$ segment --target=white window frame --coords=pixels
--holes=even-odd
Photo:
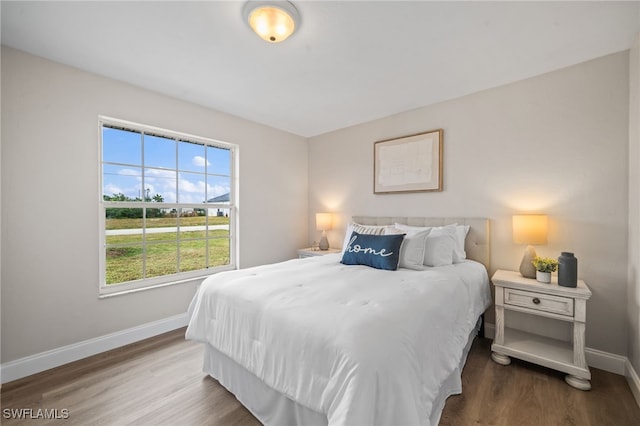
[[[238,179],[239,149],[238,145],[207,138],[104,116],[99,116],[99,165],[98,169],[99,175],[98,201],[99,205],[99,297],[101,298],[187,282],[196,281],[218,272],[237,269],[238,261]],[[176,208],[220,209],[229,210],[229,264],[194,271],[182,272],[121,283],[106,285],[106,278],[106,207],[128,207],[133,208],[148,207],[145,202],[105,202],[103,198],[103,129],[104,125],[182,141],[187,141],[230,150],[231,156],[231,171],[229,203],[221,203],[191,204],[183,203],[153,203],[153,208],[169,209]]]

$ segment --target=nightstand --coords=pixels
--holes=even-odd
[[[330,248],[327,250],[321,250],[310,248],[305,248],[297,250],[298,256],[300,258],[313,257],[317,256],[321,256],[329,254],[341,253],[341,249]]]
[[[576,288],[558,286],[555,277],[551,284],[541,283],[535,280],[522,277],[519,272],[499,270],[492,276],[492,282],[495,288],[495,301],[496,325],[494,342],[492,346],[492,359],[497,363],[504,365],[510,364],[510,356],[567,373],[565,380],[569,385],[582,390],[589,390],[591,375],[585,357],[586,301],[593,295],[583,280],[579,280]],[[573,329],[571,342],[567,342],[511,328],[505,322],[505,310],[517,311],[530,315],[533,322],[540,317],[572,323]]]

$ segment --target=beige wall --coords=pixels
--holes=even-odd
[[[1,336],[2,324],[2,261],[2,249],[1,251],[2,242],[2,178],[2,124],[0,119],[0,362],[1,364],[2,342]],[[2,86],[0,83],[0,100],[2,99]],[[0,55],[0,69],[1,71],[2,59],[2,55]],[[2,107],[0,102],[0,117],[2,117]],[[0,77],[1,79],[1,72]],[[0,379],[1,382],[1,376]]]
[[[99,172],[98,115],[104,115],[234,143],[240,145],[240,265],[244,267],[292,258],[296,249],[307,242],[307,145],[304,138],[68,67],[3,47],[2,52],[2,254],[2,363],[183,313],[195,291],[195,284],[183,284],[100,300],[98,296],[98,228]]]
[[[489,217],[492,222],[492,269],[517,269],[524,249],[512,243],[511,215],[518,212],[541,212],[550,215],[549,245],[538,247],[538,254],[556,257],[560,251],[573,251],[579,260],[579,274],[593,290],[593,296],[588,305],[587,346],[623,356],[627,351],[627,322],[625,316],[627,291],[628,119],[629,103],[628,52],[622,52],[541,76],[312,138],[309,143],[309,212],[332,211],[340,213],[337,228],[329,234],[331,246],[341,247],[346,222],[352,214],[426,216],[468,216]],[[438,128],[444,128],[444,191],[440,193],[373,195],[373,142]],[[320,238],[309,220],[310,240]]]
[[[640,212],[638,196],[640,161],[638,42],[631,52],[631,79],[628,54],[624,52],[520,82],[312,138],[308,145],[299,137],[2,47],[2,154],[1,158],[2,228],[1,299],[2,363],[184,312],[196,285],[180,285],[102,300],[97,299],[98,250],[96,246],[98,173],[97,115],[101,114],[240,144],[241,267],[293,258],[295,249],[320,238],[311,223],[315,211],[339,212],[337,229],[328,233],[333,247],[341,246],[345,223],[352,214],[452,216],[459,215],[488,217],[492,220],[493,268],[517,269],[523,248],[511,242],[510,217],[514,212],[533,211],[549,213],[551,226],[548,245],[537,249],[541,255],[555,256],[562,250],[574,251],[579,260],[579,273],[595,293],[588,305],[587,346],[609,352],[627,354],[636,370],[640,372],[639,323]],[[434,129],[444,128],[444,193],[372,195],[373,141]]]
[[[629,131],[629,279],[627,293],[627,308],[629,337],[628,342],[628,357],[635,371],[640,373],[640,34],[636,39],[630,51],[630,92]]]

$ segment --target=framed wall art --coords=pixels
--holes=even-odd
[[[426,132],[380,141],[374,143],[374,194],[410,192],[442,191],[443,129],[439,129]]]

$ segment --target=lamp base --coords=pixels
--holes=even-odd
[[[319,249],[324,251],[329,249],[329,243],[325,231],[322,231],[322,234],[321,239],[319,243]]]
[[[529,245],[525,250],[524,255],[521,262],[519,270],[522,276],[526,278],[530,278],[535,279],[536,277],[536,270],[532,263],[532,262],[536,256],[535,250],[533,246]]]

